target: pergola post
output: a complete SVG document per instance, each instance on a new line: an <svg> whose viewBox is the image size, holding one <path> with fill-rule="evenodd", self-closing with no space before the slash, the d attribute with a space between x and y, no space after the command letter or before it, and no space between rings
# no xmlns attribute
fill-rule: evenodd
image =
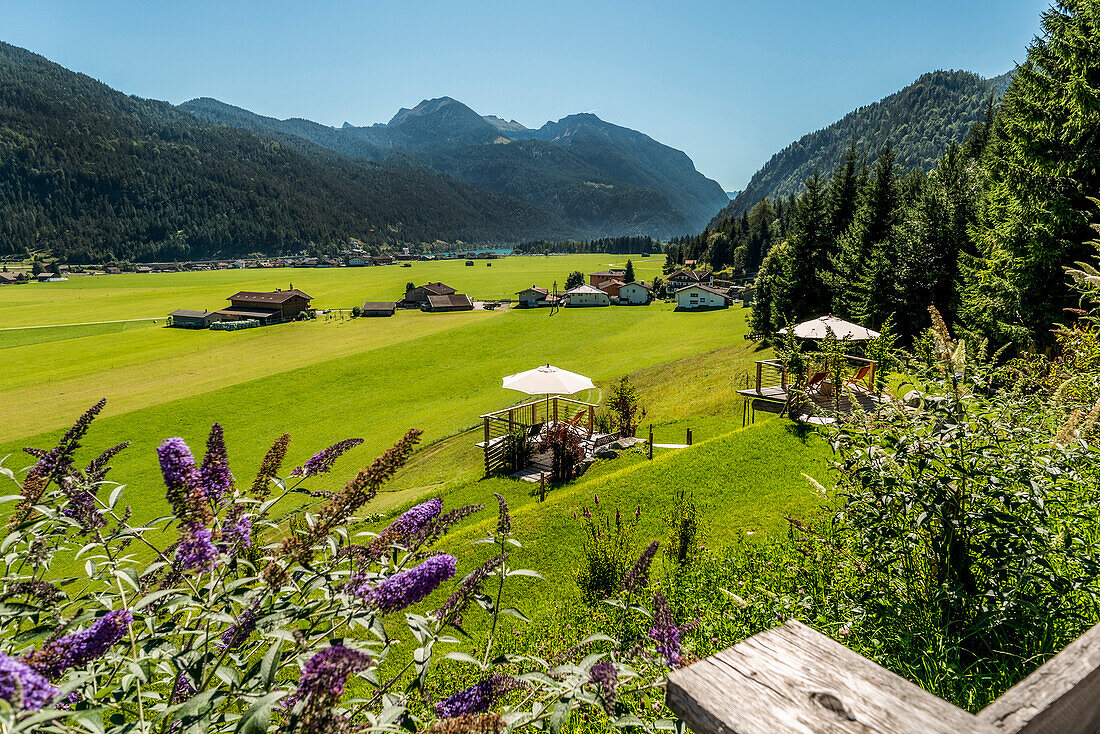
<svg viewBox="0 0 1100 734"><path fill-rule="evenodd" d="M484 452L485 472L485 476L490 476L490 447L489 443L490 439L490 419L486 416L484 419Z"/></svg>

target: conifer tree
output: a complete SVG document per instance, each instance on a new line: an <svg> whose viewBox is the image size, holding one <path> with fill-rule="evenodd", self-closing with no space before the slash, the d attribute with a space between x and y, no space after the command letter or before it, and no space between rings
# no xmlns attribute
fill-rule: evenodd
<svg viewBox="0 0 1100 734"><path fill-rule="evenodd" d="M824 315L829 309L830 301L824 280L825 271L828 266L831 242L827 212L826 188L817 170L805 183L805 190L795 206L790 241L790 263L791 285L794 290L789 297L793 310L791 316L796 319L806 316Z"/></svg>
<svg viewBox="0 0 1100 734"><path fill-rule="evenodd" d="M629 283L633 283L635 280L634 266L633 265L632 260L628 259L626 266L624 278L624 282Z"/></svg>
<svg viewBox="0 0 1100 734"><path fill-rule="evenodd" d="M1062 319L1062 309L1075 303L1062 268L1089 255L1086 242L1096 236L1088 227L1089 197L1100 193L1100 53L1100 3L1095 0L1063 0L1042 14L1043 35L1030 45L1026 62L1020 66L1003 99L985 156L988 178L983 218L975 233L982 260L969 277L963 304L964 319L997 344L1014 343L1022 346L1049 341L1051 325Z"/></svg>

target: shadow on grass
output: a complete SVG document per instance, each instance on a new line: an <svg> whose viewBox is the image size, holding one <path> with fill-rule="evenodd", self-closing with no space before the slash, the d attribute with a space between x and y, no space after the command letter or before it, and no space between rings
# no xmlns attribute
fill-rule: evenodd
<svg viewBox="0 0 1100 734"><path fill-rule="evenodd" d="M789 421L785 427L786 431L795 437L803 444L807 444L810 437L816 433L816 427L810 424L794 421Z"/></svg>

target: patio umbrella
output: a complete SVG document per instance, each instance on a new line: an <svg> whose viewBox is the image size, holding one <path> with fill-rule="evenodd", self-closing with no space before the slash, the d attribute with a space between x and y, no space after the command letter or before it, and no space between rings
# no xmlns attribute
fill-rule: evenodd
<svg viewBox="0 0 1100 734"><path fill-rule="evenodd" d="M507 376L502 379L502 387L526 393L531 395L544 394L547 400L547 409L550 394L573 394L582 390L595 389L595 385L588 377L561 369L548 364L533 369Z"/></svg>
<svg viewBox="0 0 1100 734"><path fill-rule="evenodd" d="M796 325L789 330L785 328L777 332L782 335L791 331L796 338L809 340L824 340L830 331L837 339L855 341L867 341L879 337L881 333L833 316L829 315L809 320Z"/></svg>

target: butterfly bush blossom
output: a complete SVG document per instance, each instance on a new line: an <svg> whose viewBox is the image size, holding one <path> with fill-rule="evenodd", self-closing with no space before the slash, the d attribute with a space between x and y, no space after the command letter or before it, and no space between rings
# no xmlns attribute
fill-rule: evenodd
<svg viewBox="0 0 1100 734"><path fill-rule="evenodd" d="M174 437L165 440L157 449L163 477L167 488L166 495L180 524L180 543L177 552L177 561L183 569L207 570L212 566L216 555L210 530L206 527L210 514L200 473L189 448L182 438Z"/></svg>
<svg viewBox="0 0 1100 734"><path fill-rule="evenodd" d="M291 477L311 477L326 473L331 470L334 463L338 458L349 450L363 443L363 439L355 438L350 438L339 442L315 454L303 465L292 470Z"/></svg>
<svg viewBox="0 0 1100 734"><path fill-rule="evenodd" d="M57 696L57 689L42 675L23 662L0 653L0 698L6 701L15 708L33 712L41 709Z"/></svg>
<svg viewBox="0 0 1100 734"><path fill-rule="evenodd" d="M206 498L215 502L221 499L233 486L233 477L229 467L228 455L225 443L223 430L220 424L213 423L207 443L207 449L199 472L202 485L205 491Z"/></svg>
<svg viewBox="0 0 1100 734"><path fill-rule="evenodd" d="M107 613L87 629L67 635L44 644L42 648L23 657L21 661L48 679L56 679L68 670L81 666L103 655L125 635L129 625L133 620L132 614L126 610L115 610Z"/></svg>
<svg viewBox="0 0 1100 734"><path fill-rule="evenodd" d="M367 668L374 662L370 654L339 645L334 644L314 654L305 665L296 691L286 699L285 708L290 709L299 701L306 700L325 706L333 706L343 693L348 677Z"/></svg>
<svg viewBox="0 0 1100 734"><path fill-rule="evenodd" d="M653 626L649 632L649 637L655 641L657 650L666 658L668 666L674 669L680 665L682 658L680 642L680 631L674 623L669 605L664 595L659 592L654 597L654 604Z"/></svg>
<svg viewBox="0 0 1100 734"><path fill-rule="evenodd" d="M614 664L609 661L601 661L593 665L589 671L589 682L595 685L599 691L604 710L609 716L613 715L618 693L617 689L618 681L618 674Z"/></svg>
<svg viewBox="0 0 1100 734"><path fill-rule="evenodd" d="M453 577L457 570L457 560L453 555L441 554L430 558L414 568L393 575L372 586L364 578L353 579L349 586L350 593L368 600L383 614L399 611L426 598L444 581Z"/></svg>
<svg viewBox="0 0 1100 734"><path fill-rule="evenodd" d="M507 675L494 675L437 703L435 707L436 714L441 718L451 718L467 714L473 714L486 712L495 704L498 699L506 693L523 687L523 682Z"/></svg>

